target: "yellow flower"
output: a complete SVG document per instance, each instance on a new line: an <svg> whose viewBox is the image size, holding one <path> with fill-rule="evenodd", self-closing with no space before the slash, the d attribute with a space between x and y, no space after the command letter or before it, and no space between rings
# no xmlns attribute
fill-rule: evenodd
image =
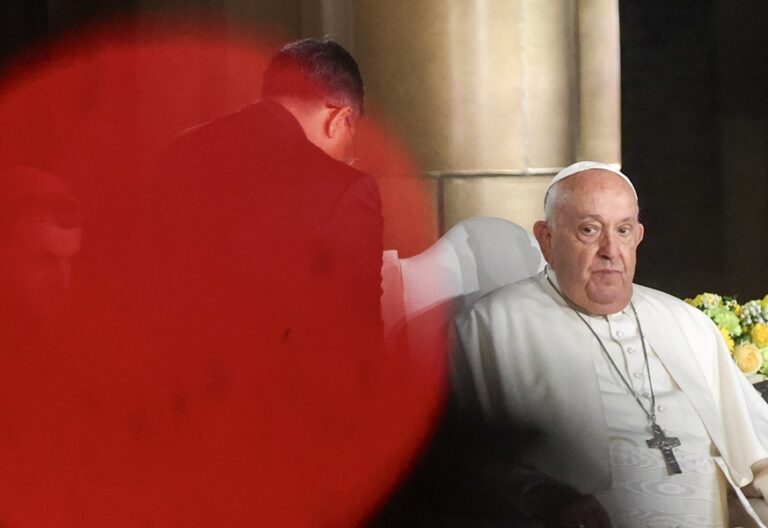
<svg viewBox="0 0 768 528"><path fill-rule="evenodd" d="M759 349L753 344L747 343L736 346L733 353L733 357L737 365L742 372L746 374L754 374L759 370L762 365L762 359Z"/></svg>
<svg viewBox="0 0 768 528"><path fill-rule="evenodd" d="M753 342L758 348L762 348L768 345L768 325L761 323L756 323L753 327L750 333L751 338Z"/></svg>
<svg viewBox="0 0 768 528"><path fill-rule="evenodd" d="M707 309L713 308L722 305L722 298L720 295L712 293L700 293L692 299L688 298L684 299L684 301L693 306L698 308Z"/></svg>
<svg viewBox="0 0 768 528"><path fill-rule="evenodd" d="M729 351L733 354L735 344L733 339L729 331L725 328L719 327L719 330L724 340L728 347Z"/></svg>
<svg viewBox="0 0 768 528"><path fill-rule="evenodd" d="M720 295L712 293L704 293L700 295L700 301L704 306L708 308L722 305L722 298ZM699 298L699 296L696 297Z"/></svg>

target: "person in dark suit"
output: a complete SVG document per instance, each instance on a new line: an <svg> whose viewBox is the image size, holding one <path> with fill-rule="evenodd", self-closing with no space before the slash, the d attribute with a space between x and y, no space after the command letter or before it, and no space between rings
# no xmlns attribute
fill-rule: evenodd
<svg viewBox="0 0 768 528"><path fill-rule="evenodd" d="M356 125L363 113L363 83L355 60L338 44L329 40L305 39L286 45L271 61L264 75L261 101L187 131L173 142L166 157L159 191L166 216L157 226L172 229L166 240L175 257L195 248L201 249L204 259L236 256L249 262L249 273L264 274L264 281L254 278L240 282L239 288L253 282L261 289L277 281L283 288L276 302L294 305L306 304L309 291L317 291L332 310L340 310L365 332L379 333L381 262L383 249L381 207L378 188L372 177L350 166ZM314 286L298 285L307 280Z"/></svg>
<svg viewBox="0 0 768 528"><path fill-rule="evenodd" d="M286 45L267 65L260 101L186 131L173 140L161 160L147 219L150 234L135 281L144 297L139 315L157 332L146 349L157 353L177 420L171 424L174 461L170 461L174 493L186 497L180 519L208 518L230 525L286 525L288 517L321 519L338 526L345 511L332 506L354 489L351 457L366 444L357 437L365 428L367 398L375 394L371 381L382 358L380 308L383 237L380 197L375 179L351 166L356 126L363 113L363 84L356 62L342 46L328 39L304 39Z"/></svg>

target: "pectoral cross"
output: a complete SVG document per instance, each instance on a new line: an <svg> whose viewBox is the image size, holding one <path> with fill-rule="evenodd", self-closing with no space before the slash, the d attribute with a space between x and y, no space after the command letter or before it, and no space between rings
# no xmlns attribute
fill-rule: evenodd
<svg viewBox="0 0 768 528"><path fill-rule="evenodd" d="M669 474L678 474L682 472L673 452L672 448L682 445L680 441L677 437L666 437L660 426L655 423L651 423L651 430L653 434L653 438L646 440L648 448L658 448L661 452L666 463Z"/></svg>

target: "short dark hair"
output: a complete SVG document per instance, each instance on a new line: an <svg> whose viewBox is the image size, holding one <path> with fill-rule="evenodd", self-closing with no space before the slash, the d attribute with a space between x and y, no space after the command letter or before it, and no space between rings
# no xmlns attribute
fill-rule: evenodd
<svg viewBox="0 0 768 528"><path fill-rule="evenodd" d="M357 63L347 50L335 41L329 39L305 38L285 45L271 60L264 74L261 94L262 98L272 98L282 96L291 96L307 99L321 99L326 97L345 105L351 106L358 116L363 114L364 87Z"/></svg>

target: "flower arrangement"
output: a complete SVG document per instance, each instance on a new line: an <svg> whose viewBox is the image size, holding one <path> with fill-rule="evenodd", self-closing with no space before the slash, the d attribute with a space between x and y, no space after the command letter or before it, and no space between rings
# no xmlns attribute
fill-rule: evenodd
<svg viewBox="0 0 768 528"><path fill-rule="evenodd" d="M740 305L735 298L711 293L702 293L691 299L684 299L687 303L699 309L712 319L719 329L739 369L747 375L763 374L768 377L768 294L761 300L752 300Z"/></svg>

